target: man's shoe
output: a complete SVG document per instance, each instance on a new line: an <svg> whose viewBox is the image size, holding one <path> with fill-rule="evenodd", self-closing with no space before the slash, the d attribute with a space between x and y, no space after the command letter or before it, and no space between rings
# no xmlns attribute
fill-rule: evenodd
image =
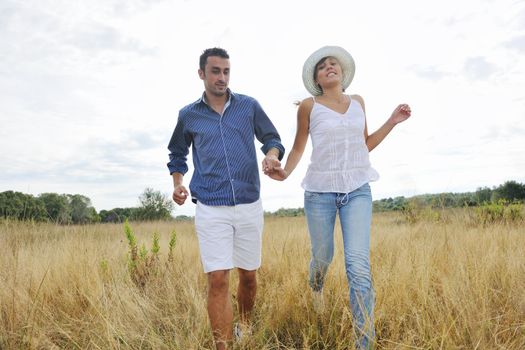
<svg viewBox="0 0 525 350"><path fill-rule="evenodd" d="M252 330L250 326L242 325L240 324L242 323L235 323L233 329L234 337L235 341L240 342L244 341L245 340L250 336L252 335Z"/></svg>

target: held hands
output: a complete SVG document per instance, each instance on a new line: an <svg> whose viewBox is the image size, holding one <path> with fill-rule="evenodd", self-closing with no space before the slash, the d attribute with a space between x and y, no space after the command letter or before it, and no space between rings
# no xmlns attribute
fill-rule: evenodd
<svg viewBox="0 0 525 350"><path fill-rule="evenodd" d="M267 155L262 163L262 167L264 174L275 180L283 181L287 176L285 170L281 167L281 163L275 155Z"/></svg>
<svg viewBox="0 0 525 350"><path fill-rule="evenodd" d="M186 188L182 185L177 185L179 186L176 186L173 192L172 199L179 205L185 204L184 203L187 198L189 194Z"/></svg>
<svg viewBox="0 0 525 350"><path fill-rule="evenodd" d="M393 125L395 125L404 121L410 117L411 115L411 109L409 105L407 104L400 104L392 113L388 121Z"/></svg>
<svg viewBox="0 0 525 350"><path fill-rule="evenodd" d="M264 174L268 175L269 173L273 172L275 168L279 168L281 165L280 161L278 160L277 156L276 156L272 154L267 154L269 155L266 155L262 162L262 169L264 173Z"/></svg>
<svg viewBox="0 0 525 350"><path fill-rule="evenodd" d="M282 168L281 167L277 167L271 172L266 172L264 173L274 180L283 181L287 178L289 174Z"/></svg>

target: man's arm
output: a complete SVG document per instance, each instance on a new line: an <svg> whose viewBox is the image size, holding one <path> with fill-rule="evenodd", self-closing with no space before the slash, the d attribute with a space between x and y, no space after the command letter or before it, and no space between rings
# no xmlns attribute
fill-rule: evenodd
<svg viewBox="0 0 525 350"><path fill-rule="evenodd" d="M281 164L279 160L280 150L274 147L267 152L265 157L262 162L262 168L265 174L271 172L276 168L280 168Z"/></svg>
<svg viewBox="0 0 525 350"><path fill-rule="evenodd" d="M256 138L263 144L261 148L262 152L267 156L269 155L271 156L275 155L277 157L277 161L279 161L283 158L285 151L284 147L281 143L280 136L275 127L271 121L257 101L255 101L255 107L254 128Z"/></svg>
<svg viewBox="0 0 525 350"><path fill-rule="evenodd" d="M179 205L185 204L184 203L189 194L183 183L183 176L189 170L186 162L189 151L189 148L191 144L191 139L184 131L184 123L179 113L179 117L177 123L169 143L168 148L170 152L169 156L170 160L167 165L173 180L174 189L172 197L175 202Z"/></svg>
<svg viewBox="0 0 525 350"><path fill-rule="evenodd" d="M185 204L184 203L189 194L187 190L183 184L183 174L175 172L171 174L173 179L174 189L172 197L175 202L179 205Z"/></svg>

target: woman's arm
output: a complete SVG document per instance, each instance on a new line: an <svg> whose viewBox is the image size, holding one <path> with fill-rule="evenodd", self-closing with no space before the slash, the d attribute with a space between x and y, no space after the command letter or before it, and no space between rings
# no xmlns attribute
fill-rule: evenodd
<svg viewBox="0 0 525 350"><path fill-rule="evenodd" d="M369 135L368 134L366 119L366 112L365 115L365 121L364 136L367 147L369 152L379 145L392 130L397 124L403 122L411 116L411 110L408 104L399 104L394 110L391 115L385 123L378 129L373 133ZM353 98L359 101L364 111L365 111L364 102L363 98L358 95L352 95Z"/></svg>
<svg viewBox="0 0 525 350"><path fill-rule="evenodd" d="M286 179L294 170L298 164L302 156L308 139L310 115L313 105L313 99L307 98L301 102L298 108L297 117L297 127L296 134L293 146L287 158L286 163L284 168L277 168L272 172L267 174L273 179L282 181Z"/></svg>

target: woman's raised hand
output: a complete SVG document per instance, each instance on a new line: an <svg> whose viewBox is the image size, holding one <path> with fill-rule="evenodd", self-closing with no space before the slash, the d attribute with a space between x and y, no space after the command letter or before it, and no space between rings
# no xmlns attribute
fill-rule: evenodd
<svg viewBox="0 0 525 350"><path fill-rule="evenodd" d="M410 117L411 115L411 109L409 105L407 104L400 104L392 113L392 114L389 119L390 122L395 125L404 121Z"/></svg>

